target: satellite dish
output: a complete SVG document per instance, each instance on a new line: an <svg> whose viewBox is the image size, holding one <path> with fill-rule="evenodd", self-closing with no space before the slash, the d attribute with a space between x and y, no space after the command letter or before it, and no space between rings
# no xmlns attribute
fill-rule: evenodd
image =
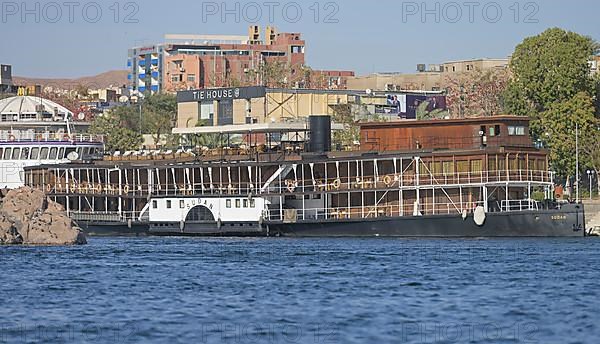
<svg viewBox="0 0 600 344"><path fill-rule="evenodd" d="M74 152L70 152L67 156L67 159L70 161L77 161L79 158L79 154L77 152L73 151Z"/></svg>
<svg viewBox="0 0 600 344"><path fill-rule="evenodd" d="M85 113L81 112L80 112L77 117L79 120L84 120L85 118Z"/></svg>

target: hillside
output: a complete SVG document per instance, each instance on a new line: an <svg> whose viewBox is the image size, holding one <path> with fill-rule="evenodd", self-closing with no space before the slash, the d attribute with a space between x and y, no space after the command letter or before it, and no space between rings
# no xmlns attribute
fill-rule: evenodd
<svg viewBox="0 0 600 344"><path fill-rule="evenodd" d="M125 70L117 70L113 71L110 71L93 76L90 76L73 79L50 79L13 76L13 82L17 85L42 85L43 87L54 86L61 89L73 89L81 85L86 87L89 89L93 89L106 88L112 86L121 86L127 84L128 80L127 79L128 72Z"/></svg>

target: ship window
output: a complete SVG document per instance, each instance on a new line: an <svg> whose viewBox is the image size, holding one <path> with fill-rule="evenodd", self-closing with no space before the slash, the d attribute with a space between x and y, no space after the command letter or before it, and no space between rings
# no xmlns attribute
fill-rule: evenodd
<svg viewBox="0 0 600 344"><path fill-rule="evenodd" d="M232 206L232 204L231 199L227 199L226 202L226 208L231 208Z"/></svg>
<svg viewBox="0 0 600 344"><path fill-rule="evenodd" d="M57 153L58 149L56 147L52 147L50 150L49 157L50 160L56 159L57 155Z"/></svg>
<svg viewBox="0 0 600 344"><path fill-rule="evenodd" d="M240 208L241 206L241 204L240 199L237 199L235 200L236 208Z"/></svg>
<svg viewBox="0 0 600 344"><path fill-rule="evenodd" d="M33 160L37 160L39 156L39 148L37 147L35 147L31 149L31 159Z"/></svg>
<svg viewBox="0 0 600 344"><path fill-rule="evenodd" d="M184 200L180 200L179 203L180 210L181 208L182 210L185 206L185 202Z"/></svg>
<svg viewBox="0 0 600 344"><path fill-rule="evenodd" d="M243 201L243 206L244 208L248 208L248 201L249 200L245 199Z"/></svg>
<svg viewBox="0 0 600 344"><path fill-rule="evenodd" d="M167 200L166 203L166 207L167 209L171 209L172 204L170 203L172 203L171 200Z"/></svg>
<svg viewBox="0 0 600 344"><path fill-rule="evenodd" d="M471 172L478 173L482 171L482 160L472 160L471 163Z"/></svg>
<svg viewBox="0 0 600 344"><path fill-rule="evenodd" d="M250 202L250 206L251 208L255 208L256 207L255 200L256 199L251 199Z"/></svg>
<svg viewBox="0 0 600 344"><path fill-rule="evenodd" d="M469 172L469 162L467 161L457 161L457 166L456 164L457 172L460 173L464 173Z"/></svg>
<svg viewBox="0 0 600 344"><path fill-rule="evenodd" d="M61 147L60 149L59 147L58 155L58 159L64 159L65 155L64 156L65 149Z"/></svg>
<svg viewBox="0 0 600 344"><path fill-rule="evenodd" d="M6 160L10 160L11 152L11 148L6 148L6 150L4 152L3 159Z"/></svg>
<svg viewBox="0 0 600 344"><path fill-rule="evenodd" d="M0 148L0 160L3 156L3 148Z"/></svg>
<svg viewBox="0 0 600 344"><path fill-rule="evenodd" d="M521 126L519 126L515 128L515 134L518 136L525 136L525 127Z"/></svg>
<svg viewBox="0 0 600 344"><path fill-rule="evenodd" d="M68 157L70 153L75 152L75 148L66 148L65 155L65 157Z"/></svg>
<svg viewBox="0 0 600 344"><path fill-rule="evenodd" d="M12 160L16 160L19 159L20 149L21 148L13 148L12 156Z"/></svg>
<svg viewBox="0 0 600 344"><path fill-rule="evenodd" d="M509 126L508 129L508 135L510 136L514 136L516 131L515 127L513 126Z"/></svg>
<svg viewBox="0 0 600 344"><path fill-rule="evenodd" d="M29 148L25 147L26 148L22 148L21 153L21 160L27 160L29 157Z"/></svg>
<svg viewBox="0 0 600 344"><path fill-rule="evenodd" d="M443 173L446 175L453 174L454 172L454 165L453 161L444 161L443 164L442 169L443 167Z"/></svg>
<svg viewBox="0 0 600 344"><path fill-rule="evenodd" d="M41 149L41 159L43 160L47 160L48 158L49 149L46 147L45 147Z"/></svg>
<svg viewBox="0 0 600 344"><path fill-rule="evenodd" d="M157 209L158 207L157 202L158 201L154 200L152 202L153 209Z"/></svg>
<svg viewBox="0 0 600 344"><path fill-rule="evenodd" d="M495 136L500 136L501 132L500 125L495 125Z"/></svg>

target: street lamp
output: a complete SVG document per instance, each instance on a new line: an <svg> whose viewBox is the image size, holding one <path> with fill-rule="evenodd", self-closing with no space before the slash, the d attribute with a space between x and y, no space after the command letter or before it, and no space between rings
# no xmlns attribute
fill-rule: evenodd
<svg viewBox="0 0 600 344"><path fill-rule="evenodd" d="M589 178L589 182L590 200L594 199L593 198L593 195L592 180L595 173L596 173L595 170L587 170L588 178Z"/></svg>

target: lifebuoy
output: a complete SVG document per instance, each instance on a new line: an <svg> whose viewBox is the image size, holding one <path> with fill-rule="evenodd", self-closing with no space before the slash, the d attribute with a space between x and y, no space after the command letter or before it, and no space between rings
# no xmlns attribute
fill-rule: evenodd
<svg viewBox="0 0 600 344"><path fill-rule="evenodd" d="M47 192L49 193L52 189L51 185L49 184L47 184L46 189Z"/></svg>
<svg viewBox="0 0 600 344"><path fill-rule="evenodd" d="M341 186L341 181L339 178L337 179L333 182L333 186L335 189L339 189Z"/></svg>
<svg viewBox="0 0 600 344"><path fill-rule="evenodd" d="M126 194L128 194L130 190L129 185L125 185L123 189L123 192Z"/></svg>
<svg viewBox="0 0 600 344"><path fill-rule="evenodd" d="M386 175L383 179L384 184L389 187L392 186L393 180L393 179L390 175Z"/></svg>
<svg viewBox="0 0 600 344"><path fill-rule="evenodd" d="M287 183L287 188L289 192L294 192L296 187L295 182L291 180L288 180Z"/></svg>

